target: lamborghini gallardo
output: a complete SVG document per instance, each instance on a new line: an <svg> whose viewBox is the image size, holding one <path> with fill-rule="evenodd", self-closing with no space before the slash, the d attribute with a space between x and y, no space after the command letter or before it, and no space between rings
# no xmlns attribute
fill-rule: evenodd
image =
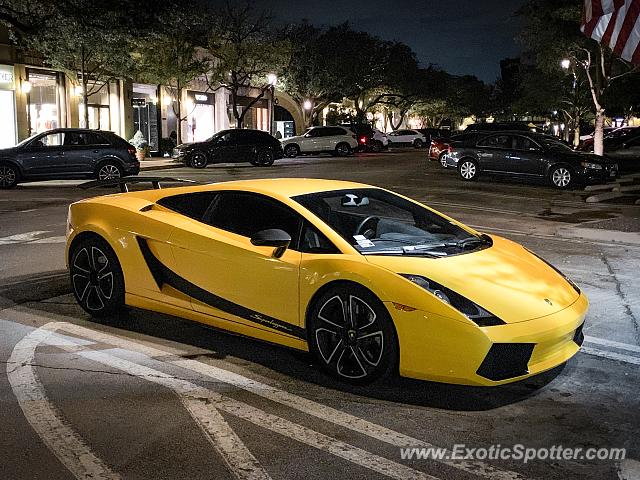
<svg viewBox="0 0 640 480"><path fill-rule="evenodd" d="M73 293L80 306L93 317L114 315L127 306L178 316L249 337L312 353L325 371L344 382L363 383L396 372L403 376L450 383L491 386L516 381L553 368L567 361L579 350L588 300L576 284L540 257L520 245L499 236L483 234L413 200L379 187L341 181L306 179L263 179L117 193L84 200L70 205L68 220L67 261Z"/></svg>

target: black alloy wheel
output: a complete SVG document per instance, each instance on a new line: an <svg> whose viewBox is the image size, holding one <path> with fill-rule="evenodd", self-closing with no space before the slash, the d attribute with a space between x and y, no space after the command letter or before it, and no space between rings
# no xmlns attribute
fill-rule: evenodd
<svg viewBox="0 0 640 480"><path fill-rule="evenodd" d="M92 316L101 317L117 314L124 306L124 280L121 268L115 253L105 241L97 237L90 237L79 242L73 249L70 260L70 276L71 286L76 300L83 309Z"/></svg>
<svg viewBox="0 0 640 480"><path fill-rule="evenodd" d="M110 162L105 162L99 165L96 172L96 180L112 180L121 178L123 175L122 168L114 162L108 161Z"/></svg>
<svg viewBox="0 0 640 480"><path fill-rule="evenodd" d="M285 146L284 151L284 155L289 158L294 158L300 155L300 149L297 145L293 144L289 144Z"/></svg>
<svg viewBox="0 0 640 480"><path fill-rule="evenodd" d="M414 148L418 149L423 147L423 143L425 143L420 139L415 139L413 143Z"/></svg>
<svg viewBox="0 0 640 480"><path fill-rule="evenodd" d="M337 155L342 157L347 156L351 153L351 148L347 143L342 142L338 144L337 144L335 148L335 151Z"/></svg>
<svg viewBox="0 0 640 480"><path fill-rule="evenodd" d="M275 159L272 151L268 149L260 150L257 154L256 162L256 166L269 166L273 165Z"/></svg>
<svg viewBox="0 0 640 480"><path fill-rule="evenodd" d="M394 370L397 359L397 337L390 317L383 304L368 290L355 284L344 284L330 289L317 300L309 313L308 324L309 346L323 369L333 376L343 381L354 384L366 384Z"/></svg>
<svg viewBox="0 0 640 480"><path fill-rule="evenodd" d="M207 156L202 152L193 152L190 161L190 166L194 168L201 169L205 168L207 166L208 162Z"/></svg>
<svg viewBox="0 0 640 480"><path fill-rule="evenodd" d="M5 189L13 188L17 185L19 178L19 173L16 167L10 164L0 164L0 188Z"/></svg>

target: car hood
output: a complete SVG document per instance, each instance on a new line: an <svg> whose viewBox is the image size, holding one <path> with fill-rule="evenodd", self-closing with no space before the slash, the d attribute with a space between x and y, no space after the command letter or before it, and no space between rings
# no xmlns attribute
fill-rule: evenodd
<svg viewBox="0 0 640 480"><path fill-rule="evenodd" d="M426 257L366 255L367 261L400 274L410 274L423 276L445 286L471 300L507 323L515 323L525 321L555 313L569 306L578 299L579 294L563 276L540 259L518 244L497 236L492 236L494 242L491 247L471 253L438 258Z"/></svg>
<svg viewBox="0 0 640 480"><path fill-rule="evenodd" d="M10 148L6 148L0 149L0 156L9 155L15 154L17 151L17 147L8 147Z"/></svg>
<svg viewBox="0 0 640 480"><path fill-rule="evenodd" d="M560 153L561 157L566 160L574 160L578 162L589 162L599 164L607 164L614 163L606 157L587 152L573 151L575 152L564 152Z"/></svg>

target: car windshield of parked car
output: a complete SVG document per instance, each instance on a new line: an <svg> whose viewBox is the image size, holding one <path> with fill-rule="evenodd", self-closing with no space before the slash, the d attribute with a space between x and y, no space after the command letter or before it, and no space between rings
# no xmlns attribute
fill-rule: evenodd
<svg viewBox="0 0 640 480"><path fill-rule="evenodd" d="M371 188L312 193L292 198L315 214L360 252L365 255L407 255L437 257L463 253L484 248L492 243L489 237L475 235L451 221L420 205L384 190Z"/></svg>

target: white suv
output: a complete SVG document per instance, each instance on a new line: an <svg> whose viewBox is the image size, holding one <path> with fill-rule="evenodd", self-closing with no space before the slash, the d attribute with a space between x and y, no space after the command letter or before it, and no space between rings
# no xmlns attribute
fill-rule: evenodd
<svg viewBox="0 0 640 480"><path fill-rule="evenodd" d="M303 153L315 153L328 152L343 156L349 155L358 145L356 135L350 130L344 127L332 126L325 126L323 127L312 127L306 130L303 135L286 138L281 141L285 156L291 158L295 157Z"/></svg>

